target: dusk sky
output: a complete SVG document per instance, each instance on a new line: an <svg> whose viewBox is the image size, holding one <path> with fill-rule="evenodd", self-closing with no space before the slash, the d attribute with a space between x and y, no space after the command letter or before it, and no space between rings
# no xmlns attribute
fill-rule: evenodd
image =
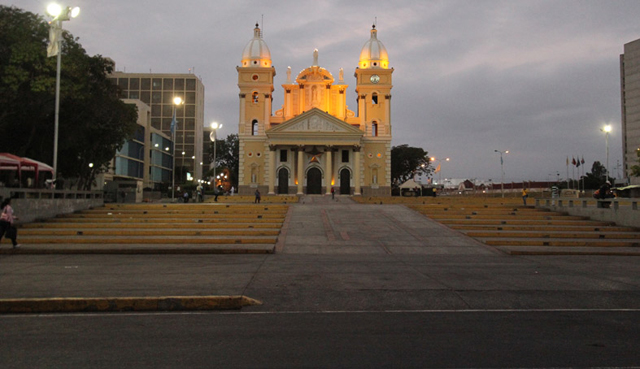
<svg viewBox="0 0 640 369"><path fill-rule="evenodd" d="M117 70L129 72L188 73L192 68L205 84L205 124L214 121L225 124L219 136L238 132L238 95L236 66L240 64L243 48L252 37L255 23L260 23L276 69L273 112L281 107L287 65L296 74L313 63L312 50L319 49L319 63L337 78L339 69L344 68L345 82L350 84L347 97L349 109L356 111L355 79L353 75L363 44L369 39L371 26L377 20L378 38L387 48L393 73L392 106L393 145L406 144L426 149L431 156L452 158L442 166L442 177L500 181L500 155L493 150L510 151L504 158L505 181L543 180L567 177L566 158L584 157L589 172L594 161L606 162L605 136L601 129L608 122L614 127L609 139L609 165L612 176L621 175L621 125L619 57L625 44L640 38L640 0L619 1L527 1L462 0L458 1L326 1L167 1L77 0L62 5L81 6L81 16L63 24L91 55L99 54L116 60ZM49 1L34 0L4 0L0 2L43 15Z"/></svg>

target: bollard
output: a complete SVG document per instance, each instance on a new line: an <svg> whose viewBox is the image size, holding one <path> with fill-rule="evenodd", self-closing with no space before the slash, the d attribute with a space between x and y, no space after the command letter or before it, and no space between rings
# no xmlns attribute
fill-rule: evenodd
<svg viewBox="0 0 640 369"><path fill-rule="evenodd" d="M587 200L583 200L582 203L582 208L587 208L588 204Z"/></svg>
<svg viewBox="0 0 640 369"><path fill-rule="evenodd" d="M638 210L637 207L637 203L638 202L634 201L632 203L632 210Z"/></svg>
<svg viewBox="0 0 640 369"><path fill-rule="evenodd" d="M573 208L574 204L573 200L569 200L569 207L572 208Z"/></svg>

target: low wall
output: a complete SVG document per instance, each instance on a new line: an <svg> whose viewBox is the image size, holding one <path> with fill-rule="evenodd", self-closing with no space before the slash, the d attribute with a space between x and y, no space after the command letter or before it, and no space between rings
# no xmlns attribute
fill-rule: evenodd
<svg viewBox="0 0 640 369"><path fill-rule="evenodd" d="M619 225L640 228L640 211L638 211L638 201L613 199L605 201L610 203L608 208L601 208L603 201L589 200L584 200L572 198L559 198L555 199L536 199L536 207L550 209L548 210L565 212L571 215L588 217L594 220L613 222Z"/></svg>
<svg viewBox="0 0 640 369"><path fill-rule="evenodd" d="M30 190L24 189L2 188L0 192L2 198L12 197L11 204L18 219L17 223L26 223L41 219L45 219L54 217L60 214L72 213L81 210L85 210L94 207L99 207L104 205L103 191L81 191L59 190Z"/></svg>

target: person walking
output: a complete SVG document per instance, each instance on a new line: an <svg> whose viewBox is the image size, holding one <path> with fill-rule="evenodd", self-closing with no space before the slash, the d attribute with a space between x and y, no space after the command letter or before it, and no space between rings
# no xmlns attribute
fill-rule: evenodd
<svg viewBox="0 0 640 369"><path fill-rule="evenodd" d="M335 199L335 188L333 187L332 186L331 191L332 200Z"/></svg>
<svg viewBox="0 0 640 369"><path fill-rule="evenodd" d="M10 206L11 198L5 199L0 206L2 208L2 212L0 216L0 241L4 235L11 240L13 245L13 249L20 247L20 244L17 243L17 230L14 224L14 220L18 218L14 214L13 208Z"/></svg>
<svg viewBox="0 0 640 369"><path fill-rule="evenodd" d="M255 199L254 203L260 203L261 199L261 195L259 190L257 189L256 188L255 195Z"/></svg>
<svg viewBox="0 0 640 369"><path fill-rule="evenodd" d="M524 205L525 206L527 206L528 191L527 188L523 188L522 193L522 197Z"/></svg>

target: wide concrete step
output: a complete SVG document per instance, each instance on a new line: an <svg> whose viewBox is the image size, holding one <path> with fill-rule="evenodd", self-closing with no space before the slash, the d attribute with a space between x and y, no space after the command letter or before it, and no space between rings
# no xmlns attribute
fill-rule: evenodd
<svg viewBox="0 0 640 369"><path fill-rule="evenodd" d="M76 219L80 218L91 219L103 219L105 220L123 218L127 219L131 218L150 219L215 219L219 218L238 219L283 219L286 214L273 214L269 213L255 214L233 213L226 214L214 213L192 214L168 213L128 214L126 213L115 213L102 214L82 213L60 215L54 219Z"/></svg>
<svg viewBox="0 0 640 369"><path fill-rule="evenodd" d="M258 222L244 223L239 223L231 222L223 223L219 222L215 223L207 222L184 222L180 223L176 222L166 223L116 222L103 223L85 222L58 222L34 223L24 224L20 226L20 230L33 229L71 229L78 230L98 228L103 229L127 229L131 228L138 229L279 229L283 226L280 220L279 222L263 223Z"/></svg>
<svg viewBox="0 0 640 369"><path fill-rule="evenodd" d="M285 218L230 218L226 217L214 218L207 218L197 217L191 218L187 217L183 218L124 218L126 217L116 218L56 218L48 219L45 223L99 223L108 224L147 223L151 224L164 223L181 223L188 222L209 224L230 223L244 223L248 222L257 223L282 223Z"/></svg>
<svg viewBox="0 0 640 369"><path fill-rule="evenodd" d="M19 236L19 240L22 245L39 244L65 244L69 243L82 244L103 244L107 243L118 244L178 244L182 243L189 244L256 244L271 243L275 244L277 240L277 236L174 236L138 236L122 235L103 237L105 236L86 236L82 235L70 236L59 236L55 237L47 236L28 235ZM10 241L3 241L3 244L10 245Z"/></svg>
<svg viewBox="0 0 640 369"><path fill-rule="evenodd" d="M85 228L81 229L25 229L20 232L21 239L27 236L105 236L109 237L116 236L276 236L280 233L279 229L268 230L262 229L224 229L220 230L212 229L174 229L170 228L158 229L106 229Z"/></svg>
<svg viewBox="0 0 640 369"><path fill-rule="evenodd" d="M585 256L589 255L598 256L640 256L640 248L618 247L609 247L605 248L599 247L582 247L578 246L567 248L569 247L541 246L517 246L519 247L506 246L496 247L496 248L510 255L520 255L539 256L546 255L565 256L569 255L576 256Z"/></svg>
<svg viewBox="0 0 640 369"><path fill-rule="evenodd" d="M68 243L64 244L23 244L19 249L14 249L4 246L0 246L0 254L115 254L232 254L271 254L275 252L275 244L267 243L263 244L257 243L231 244L206 244L184 243L146 244L98 243Z"/></svg>
<svg viewBox="0 0 640 369"><path fill-rule="evenodd" d="M508 220L482 219L455 219L451 220L438 220L438 222L447 225L497 225L504 226L502 225L523 226L531 225L540 226L586 226L590 225L597 226L611 226L616 224L612 222L598 221L594 221L586 219L576 220L566 220L562 219L552 220L538 220L512 219Z"/></svg>
<svg viewBox="0 0 640 369"><path fill-rule="evenodd" d="M520 231L462 231L470 237L486 239L487 238L544 238L549 239L568 238L575 239L579 238L584 239L621 239L636 240L640 239L640 233L622 232L579 232L561 231L553 232L535 231L524 230Z"/></svg>
<svg viewBox="0 0 640 369"><path fill-rule="evenodd" d="M481 239L481 241L488 245L495 246L546 246L569 247L627 247L629 248L640 247L640 241L636 240L588 239L587 238L567 239L563 240L559 239L535 238L523 239L493 238L491 239Z"/></svg>
<svg viewBox="0 0 640 369"><path fill-rule="evenodd" d="M186 209L165 209L167 210L159 209L99 209L94 209L81 212L83 214L152 214L230 214L262 214L266 213L273 214L287 214L287 209L275 209L271 210L259 209L247 209L225 208L212 208L204 210Z"/></svg>
<svg viewBox="0 0 640 369"><path fill-rule="evenodd" d="M526 224L516 225L495 225L473 224L453 224L448 226L454 230L467 231L526 231L543 231L556 232L560 231L577 232L637 232L637 230L633 228L617 226L608 226L604 225L600 226L596 225L557 225L553 224L545 225L530 225Z"/></svg>
<svg viewBox="0 0 640 369"><path fill-rule="evenodd" d="M552 215L528 215L524 216L514 215L468 215L446 214L441 215L425 214L428 217L440 221L462 219L470 219L468 220L476 219L499 220L507 220L515 218L520 218L528 220L586 220L590 218L582 216Z"/></svg>
<svg viewBox="0 0 640 369"><path fill-rule="evenodd" d="M175 209L198 210L203 210L217 208L253 209L287 209L289 205L279 204L232 204L206 203L190 203L184 204L180 203L174 204L159 204L108 204L104 206L95 208L93 209L120 209L127 210L125 209L136 210L143 209L147 210L154 209Z"/></svg>

